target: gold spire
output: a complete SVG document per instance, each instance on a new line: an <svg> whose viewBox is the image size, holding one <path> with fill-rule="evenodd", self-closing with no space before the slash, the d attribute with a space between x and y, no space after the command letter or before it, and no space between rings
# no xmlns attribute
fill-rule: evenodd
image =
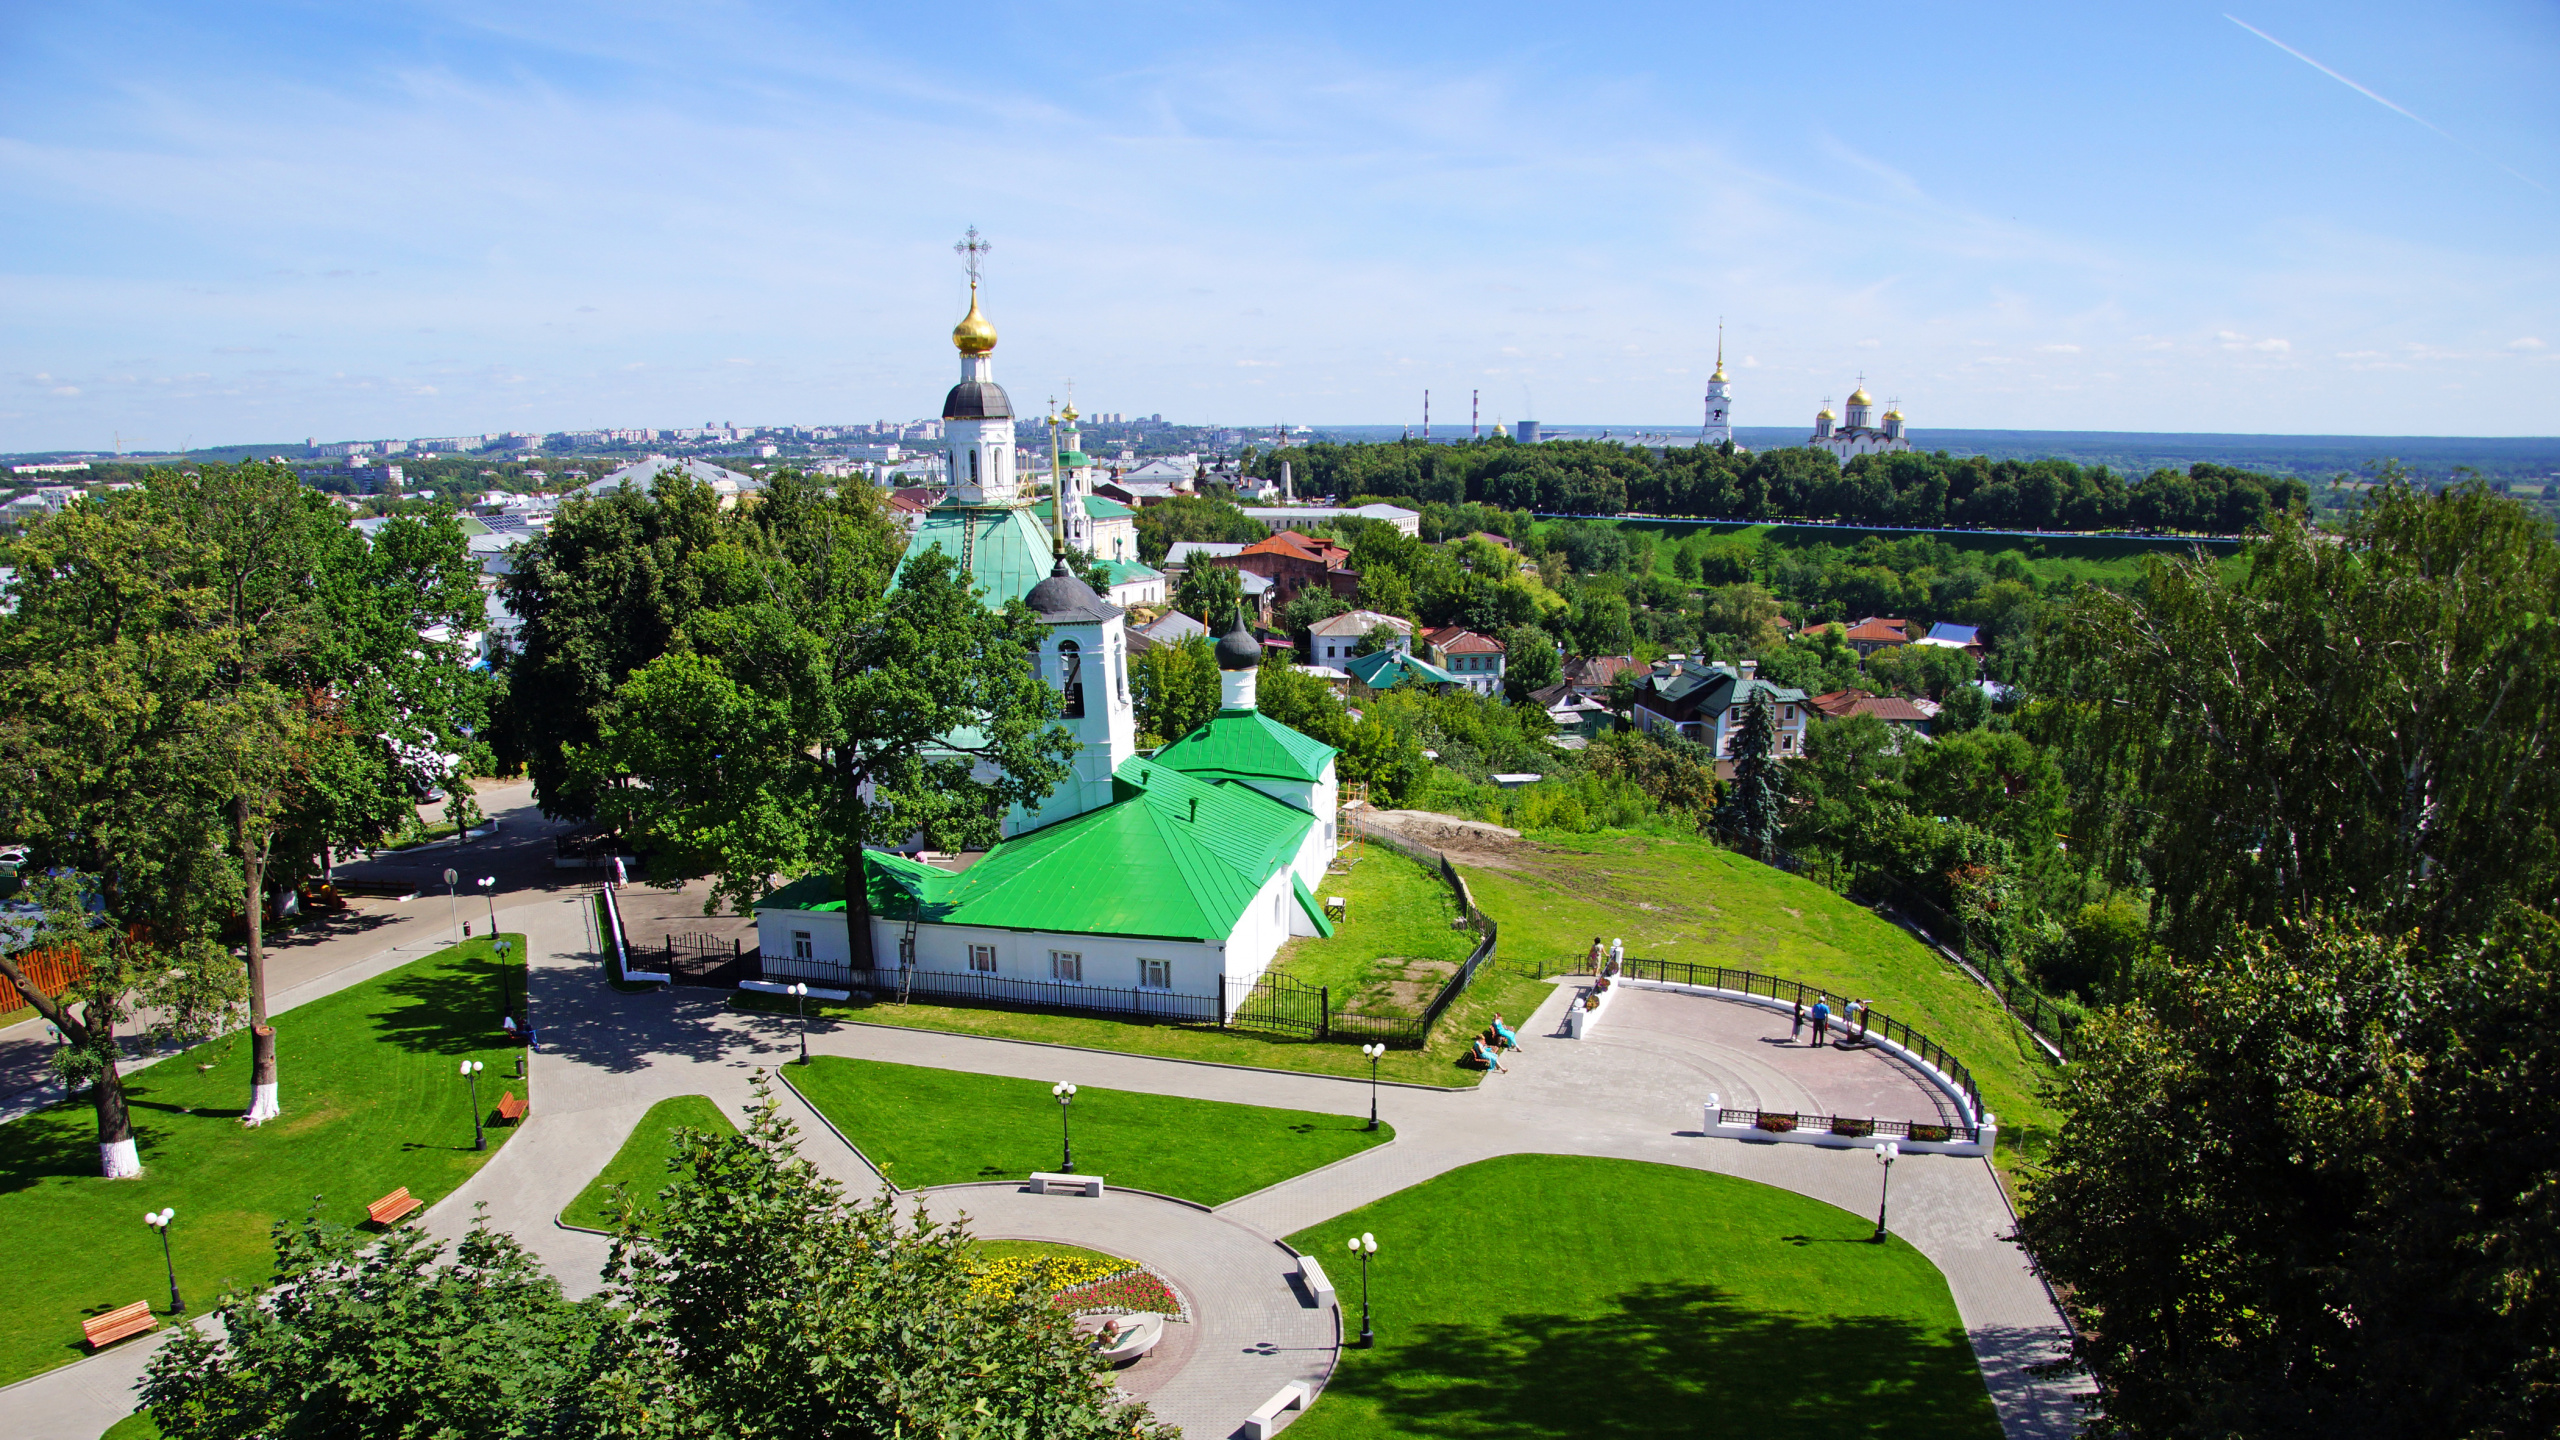
<svg viewBox="0 0 2560 1440"><path fill-rule="evenodd" d="M1723 325L1720 320L1716 362L1716 367L1711 379L1717 382L1725 382L1727 378L1725 373L1722 349L1722 339Z"/></svg>
<svg viewBox="0 0 2560 1440"><path fill-rule="evenodd" d="M969 312L955 327L952 333L953 342L959 351L967 355L982 356L988 354L997 344L997 330L982 314L978 303L977 286L973 281Z"/></svg>

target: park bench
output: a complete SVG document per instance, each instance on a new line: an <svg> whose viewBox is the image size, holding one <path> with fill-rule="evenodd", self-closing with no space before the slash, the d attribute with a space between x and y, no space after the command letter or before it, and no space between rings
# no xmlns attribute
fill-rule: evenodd
<svg viewBox="0 0 2560 1440"><path fill-rule="evenodd" d="M102 1315L83 1320L83 1328L87 1343L94 1352L122 1339L154 1329L158 1322L151 1312L147 1301L138 1301Z"/></svg>
<svg viewBox="0 0 2560 1440"><path fill-rule="evenodd" d="M496 1111L504 1121L512 1124L520 1120L529 1108L529 1101L518 1098L510 1091L503 1094Z"/></svg>
<svg viewBox="0 0 2560 1440"><path fill-rule="evenodd" d="M1320 1309L1334 1302L1336 1297L1334 1288L1322 1267L1313 1255L1301 1255L1298 1260L1298 1274L1305 1285L1316 1307Z"/></svg>
<svg viewBox="0 0 2560 1440"><path fill-rule="evenodd" d="M1029 1176L1029 1187L1033 1194L1048 1194L1053 1189L1078 1192L1087 1197L1100 1198L1105 1192L1104 1180L1102 1176L1049 1172L1035 1172Z"/></svg>
<svg viewBox="0 0 2560 1440"><path fill-rule="evenodd" d="M1251 1440L1267 1440L1277 1432L1279 1414L1290 1409L1303 1409L1310 1397L1304 1382L1291 1381L1249 1415L1244 1423L1244 1434Z"/></svg>
<svg viewBox="0 0 2560 1440"><path fill-rule="evenodd" d="M369 1217L372 1222L387 1227L419 1208L421 1203L414 1199L406 1187L401 1187L369 1205Z"/></svg>

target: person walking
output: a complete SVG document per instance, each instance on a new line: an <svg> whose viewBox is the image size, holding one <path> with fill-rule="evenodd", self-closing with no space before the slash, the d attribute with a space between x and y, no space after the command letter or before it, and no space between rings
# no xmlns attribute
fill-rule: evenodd
<svg viewBox="0 0 2560 1440"><path fill-rule="evenodd" d="M1814 1048L1822 1048L1826 1042L1830 1024L1831 1010L1826 995L1818 999L1813 1009L1812 1015Z"/></svg>
<svg viewBox="0 0 2560 1440"><path fill-rule="evenodd" d="M1791 1034L1791 1043L1800 1042L1807 1019L1807 1010L1800 997L1794 1003L1793 1008Z"/></svg>
<svg viewBox="0 0 2560 1440"><path fill-rule="evenodd" d="M1605 948L1602 938L1595 935L1592 941L1588 959L1588 969L1595 975L1602 973L1605 956Z"/></svg>
<svg viewBox="0 0 2560 1440"><path fill-rule="evenodd" d="M1869 1008L1867 1002L1860 998L1849 1001L1848 1016L1851 1032L1847 1039L1849 1043L1864 1044Z"/></svg>

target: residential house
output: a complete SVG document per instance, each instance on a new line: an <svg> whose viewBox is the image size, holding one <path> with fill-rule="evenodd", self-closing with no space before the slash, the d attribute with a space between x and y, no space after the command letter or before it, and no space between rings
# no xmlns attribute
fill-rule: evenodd
<svg viewBox="0 0 2560 1440"><path fill-rule="evenodd" d="M1643 669L1630 654L1594 656L1578 656L1567 658L1562 665L1562 681L1576 697L1605 697L1615 677L1623 671Z"/></svg>
<svg viewBox="0 0 2560 1440"><path fill-rule="evenodd" d="M1414 627L1411 621L1370 610L1356 609L1313 623L1309 632L1311 649L1304 662L1343 668L1355 657L1363 639L1371 630L1383 626L1397 632L1398 640L1391 648L1400 653L1411 654Z"/></svg>
<svg viewBox="0 0 2560 1440"><path fill-rule="evenodd" d="M1845 640L1863 659L1881 649L1910 643L1907 620L1892 618L1869 617L1849 626L1844 633Z"/></svg>
<svg viewBox="0 0 2560 1440"><path fill-rule="evenodd" d="M1729 761L1739 705L1765 703L1772 705L1775 734L1773 753L1781 757L1802 756L1811 707L1804 691L1757 679L1755 661L1745 660L1736 665L1691 658L1656 665L1640 680L1632 716L1636 726L1648 732L1668 731L1709 746L1720 761Z"/></svg>
<svg viewBox="0 0 2560 1440"><path fill-rule="evenodd" d="M1985 654L1985 647L1979 639L1979 627L1940 622L1933 625L1927 635L1914 643L1923 646L1960 649L1977 660Z"/></svg>
<svg viewBox="0 0 2560 1440"><path fill-rule="evenodd" d="M1285 531L1243 547L1233 556L1203 557L1202 563L1220 565L1268 580L1273 590L1268 605L1287 605L1307 589L1322 589L1347 601L1357 596L1358 574L1343 567L1350 552L1333 540Z"/></svg>
<svg viewBox="0 0 2560 1440"><path fill-rule="evenodd" d="M1812 697L1807 703L1818 713L1830 718L1841 718L1861 714L1873 715L1889 724L1923 735L1928 734L1936 708L1903 697L1879 696L1864 689L1850 688Z"/></svg>
<svg viewBox="0 0 2560 1440"><path fill-rule="evenodd" d="M1350 677L1354 697L1383 691L1402 684L1460 685L1467 683L1462 677L1406 651L1390 649L1344 660L1339 667Z"/></svg>
<svg viewBox="0 0 2560 1440"><path fill-rule="evenodd" d="M1235 556L1242 552L1244 545L1236 542L1175 542L1169 545L1162 567L1169 576L1179 577L1193 564Z"/></svg>
<svg viewBox="0 0 2560 1440"><path fill-rule="evenodd" d="M1479 694L1489 696L1501 693L1507 649L1502 641L1458 626L1446 626L1425 635L1426 656L1442 668L1459 676L1462 682Z"/></svg>
<svg viewBox="0 0 2560 1440"><path fill-rule="evenodd" d="M1263 523L1276 532L1304 524L1318 524L1345 518L1367 519L1392 524L1406 535L1419 537L1420 512L1387 503L1372 503L1354 507L1316 506L1242 507L1244 515Z"/></svg>

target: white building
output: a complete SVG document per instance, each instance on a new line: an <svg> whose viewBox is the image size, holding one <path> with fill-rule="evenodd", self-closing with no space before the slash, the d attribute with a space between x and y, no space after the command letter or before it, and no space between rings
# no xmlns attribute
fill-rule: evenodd
<svg viewBox="0 0 2560 1440"><path fill-rule="evenodd" d="M1712 446L1733 444L1728 384L1723 362L1721 325L1719 331L1716 367L1710 378L1705 399L1705 419L1701 434L1701 443Z"/></svg>
<svg viewBox="0 0 2560 1440"><path fill-rule="evenodd" d="M1383 502L1354 507L1318 506L1240 507L1245 515L1264 524L1274 532L1342 518L1361 518L1392 524L1406 535L1418 537L1420 512Z"/></svg>
<svg viewBox="0 0 2560 1440"><path fill-rule="evenodd" d="M1391 648L1403 654L1412 654L1413 624L1403 618L1365 609L1359 609L1319 621L1310 626L1311 653L1303 658L1306 663L1339 668L1355 657L1362 639L1374 628L1384 626L1396 632L1399 640Z"/></svg>
<svg viewBox="0 0 2560 1440"><path fill-rule="evenodd" d="M1813 433L1807 443L1811 447L1829 450L1843 463L1861 454L1907 452L1913 448L1904 433L1904 418L1897 408L1886 409L1880 426L1870 424L1873 402L1862 382L1847 400L1845 423L1835 425L1835 417L1827 405L1817 414Z"/></svg>

